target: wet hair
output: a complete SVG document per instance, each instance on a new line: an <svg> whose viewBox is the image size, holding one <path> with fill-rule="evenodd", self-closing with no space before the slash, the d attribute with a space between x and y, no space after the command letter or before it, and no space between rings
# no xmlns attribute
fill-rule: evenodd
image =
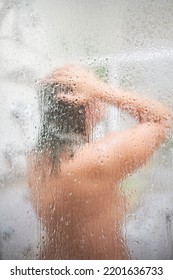
<svg viewBox="0 0 173 280"><path fill-rule="evenodd" d="M47 152L51 160L52 164L52 172L57 165L60 169L61 153L65 150L72 157L73 157L75 149L87 141L86 128L86 115L85 106L72 103L68 103L67 101L57 99L58 93L72 94L72 90L68 87L57 83L53 83L51 84L46 84L42 85L39 91L39 99L40 121L40 125L38 139L38 147L39 151L43 152Z"/></svg>

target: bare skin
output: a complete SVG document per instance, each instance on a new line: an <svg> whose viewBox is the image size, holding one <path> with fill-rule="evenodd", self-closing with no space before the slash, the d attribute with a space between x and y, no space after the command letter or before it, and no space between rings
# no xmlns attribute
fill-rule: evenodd
<svg viewBox="0 0 173 280"><path fill-rule="evenodd" d="M119 182L145 164L155 151L165 139L172 119L172 115L168 109L155 100L147 100L133 93L129 93L119 91L96 79L93 74L76 66L69 65L59 69L50 76L46 77L46 82L51 83L56 81L70 86L74 88L74 95L61 95L56 98L62 98L68 102L90 104L94 102L108 103L128 113L138 121L138 124L131 128L120 132L113 132L98 140L93 143L88 143L78 150L73 159L70 159L68 153L62 155L61 171L50 176L50 159L46 154L41 158L36 154L30 156L28 173L29 175L29 182L33 204L37 213L46 229L47 233L47 241L42 252L41 258L48 259L126 259L130 258L121 230L122 223L125 213L125 200L123 194L119 191L118 186ZM87 121L88 125L87 130L88 135L91 132L93 120L98 121L100 117L90 110Z"/></svg>

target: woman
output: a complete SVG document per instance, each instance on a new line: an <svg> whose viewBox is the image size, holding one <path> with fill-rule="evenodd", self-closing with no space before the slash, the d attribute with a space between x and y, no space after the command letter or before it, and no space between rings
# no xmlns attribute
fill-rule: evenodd
<svg viewBox="0 0 173 280"><path fill-rule="evenodd" d="M165 139L172 117L168 109L156 101L145 99L135 94L122 92L112 88L107 84L96 79L92 73L76 66L71 65L60 68L42 81L40 97L41 124L37 147L30 156L28 174L33 205L46 230L46 241L43 246L40 258L47 259L125 259L130 258L121 230L122 223L125 212L125 201L123 195L118 188L118 183L124 178L146 163L149 158ZM94 125L103 117L103 103L111 104L128 113L138 121L137 125L124 131L111 133L102 138L90 144L90 134Z"/></svg>

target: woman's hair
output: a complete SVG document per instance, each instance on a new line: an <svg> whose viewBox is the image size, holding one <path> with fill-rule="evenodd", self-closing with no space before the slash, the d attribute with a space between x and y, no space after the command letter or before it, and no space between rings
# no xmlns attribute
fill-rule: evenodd
<svg viewBox="0 0 173 280"><path fill-rule="evenodd" d="M72 158L76 148L83 144L87 141L86 128L86 115L85 106L67 102L67 101L57 99L58 93L72 94L72 90L68 87L57 83L49 84L48 83L42 85L39 91L39 101L40 119L41 121L39 130L38 141L37 149L42 152L46 152L49 156L52 162L52 172L57 165L60 169L60 156L63 151L67 152Z"/></svg>

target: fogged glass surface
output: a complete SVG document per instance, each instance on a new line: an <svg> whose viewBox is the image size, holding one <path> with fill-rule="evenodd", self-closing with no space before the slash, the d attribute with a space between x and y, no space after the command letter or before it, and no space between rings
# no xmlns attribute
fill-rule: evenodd
<svg viewBox="0 0 173 280"><path fill-rule="evenodd" d="M43 122L39 100L38 87L39 81L59 67L65 64L79 64L93 70L98 77L117 88L135 91L143 96L152 97L167 105L170 109L173 108L172 90L173 86L173 4L172 0L142 1L134 0L84 1L76 0L58 1L24 0L0 0L0 62L1 66L0 81L0 130L1 134L0 147L0 259L22 259L55 258L72 258L66 245L66 241L71 238L74 253L79 246L86 253L80 258L87 258L88 254L86 240L90 240L90 258L95 258L95 251L101 247L94 249L93 229L97 228L98 220L94 218L94 208L99 220L105 213L113 224L115 216L119 221L119 225L115 230L115 236L117 248L111 248L116 251L121 243L126 244L127 256L133 259L173 259L173 191L172 184L173 178L172 165L173 143L172 136L164 143L147 164L123 181L119 186L120 199L123 205L123 219L119 208L116 212L111 211L114 201L113 197L117 195L117 188L112 192L109 202L104 200L108 190L93 195L93 189L98 188L94 184L88 188L88 192L80 200L72 190L66 195L61 195L63 202L59 200L59 205L64 209L59 219L59 226L51 227L51 223L45 224L45 219L52 221L56 219L56 209L55 202L60 191L56 186L56 158L53 167L48 165L47 157L39 156L38 139L39 133L48 135L48 130L43 132ZM128 115L109 105L104 105L105 111L104 118L92 129L89 141L93 142L114 130L118 131L130 127L134 124L134 120ZM73 213L69 205L76 206L82 200L85 205L85 214L80 211L76 214L75 226L82 229L77 240L72 234L74 226L70 224ZM69 147L72 153L82 146L86 141L85 137L79 138L72 137ZM98 244L109 243L109 236L104 237L107 228L102 228L96 236ZM46 136L40 145L51 145L53 154L60 147L56 145L57 140L50 142ZM50 200L49 211L45 211L44 200L47 196ZM35 190L31 193L28 183L34 179ZM63 227L69 227L66 236L62 238ZM42 192L37 192L38 185L44 181ZM94 198L97 202L95 207L93 202L92 207L87 206ZM48 190L52 183L52 177L55 183L51 192ZM28 179L28 171L29 167L33 176ZM102 211L97 211L97 204L102 205ZM105 246L103 258L107 259L106 245ZM89 218L91 225L90 230L86 227ZM46 127L50 127L51 122L47 119ZM83 108L75 108L79 111ZM52 250L56 251L52 256Z"/></svg>

